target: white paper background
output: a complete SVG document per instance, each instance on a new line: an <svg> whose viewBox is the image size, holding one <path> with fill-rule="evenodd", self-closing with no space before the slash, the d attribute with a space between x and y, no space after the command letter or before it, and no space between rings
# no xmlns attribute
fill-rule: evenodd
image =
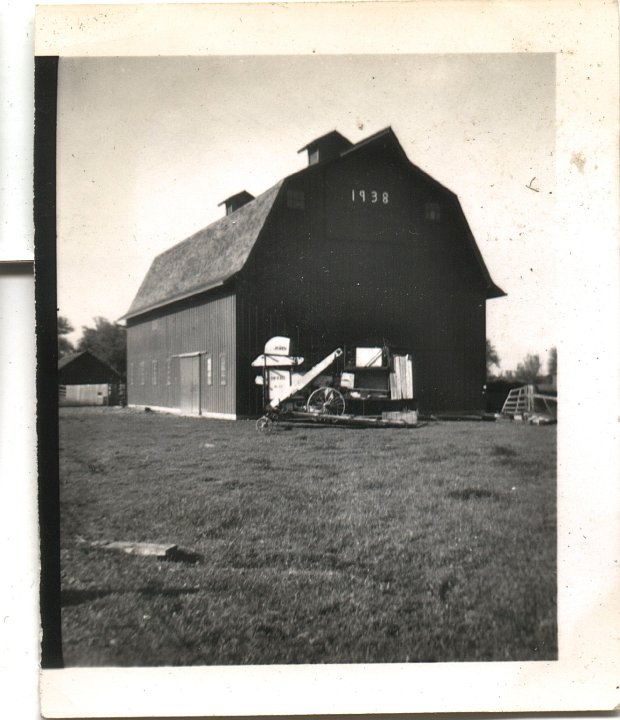
<svg viewBox="0 0 620 720"><path fill-rule="evenodd" d="M558 348L562 358L559 448L559 595L560 661L553 663L511 663L357 666L298 666L255 668L119 669L45 671L42 680L45 713L55 717L351 713L454 712L612 709L620 702L619 577L618 398L618 141L617 10L611 2L440 2L249 6L210 6L105 8L90 22L84 15L88 8L44 8L36 42L38 54L139 54L347 52L557 52L557 109L556 164L558 216L556 241L563 252L557 271L562 314ZM343 21L349 30L344 37L337 29ZM586 158L582 172L574 158ZM339 21L323 21L326 12ZM28 469L20 470L28 486Z"/></svg>

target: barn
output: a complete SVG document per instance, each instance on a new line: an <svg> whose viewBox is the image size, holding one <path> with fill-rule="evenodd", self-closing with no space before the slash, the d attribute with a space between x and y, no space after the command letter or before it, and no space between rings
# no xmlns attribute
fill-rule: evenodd
<svg viewBox="0 0 620 720"><path fill-rule="evenodd" d="M59 405L115 405L124 403L124 392L125 388L121 376L116 370L89 351L82 351L64 356L58 362Z"/></svg>
<svg viewBox="0 0 620 720"><path fill-rule="evenodd" d="M473 412L482 409L486 367L486 301L505 294L491 279L456 195L410 162L391 127L354 144L335 130L314 140L298 151L307 153L308 165L256 197L245 191L224 200L225 216L156 257L125 316L128 344L128 404L231 419L261 414L261 396L251 364L270 336L289 336L296 353L306 357L306 368L336 348L395 346L413 356L415 397L421 412Z"/></svg>

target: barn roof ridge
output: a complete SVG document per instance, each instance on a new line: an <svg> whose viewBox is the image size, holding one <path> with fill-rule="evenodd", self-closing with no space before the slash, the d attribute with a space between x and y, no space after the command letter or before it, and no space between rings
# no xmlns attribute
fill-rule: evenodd
<svg viewBox="0 0 620 720"><path fill-rule="evenodd" d="M353 143L351 147L341 152L341 156L348 154L376 140L380 137L384 135L389 135L390 133L396 137L390 125L362 139L355 143Z"/></svg>

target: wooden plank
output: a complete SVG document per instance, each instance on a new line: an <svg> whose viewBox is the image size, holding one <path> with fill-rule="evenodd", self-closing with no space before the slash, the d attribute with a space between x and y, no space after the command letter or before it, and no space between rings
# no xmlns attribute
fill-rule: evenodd
<svg viewBox="0 0 620 720"><path fill-rule="evenodd" d="M413 399L414 395L413 388L413 375L412 360L410 355L405 356L405 384L406 388L405 397L407 399Z"/></svg>
<svg viewBox="0 0 620 720"><path fill-rule="evenodd" d="M370 416L348 415L321 415L295 411L290 416L301 421L307 421L320 424L368 427L417 427L417 416L414 412L415 422L408 422L402 419L383 419L382 417Z"/></svg>
<svg viewBox="0 0 620 720"><path fill-rule="evenodd" d="M414 376L413 359L411 356L408 356L408 372L410 391L411 399L415 398Z"/></svg>
<svg viewBox="0 0 620 720"><path fill-rule="evenodd" d="M404 396L404 388L403 367L402 356L394 355L394 364L395 370L397 391L397 395L395 399L402 399Z"/></svg>
<svg viewBox="0 0 620 720"><path fill-rule="evenodd" d="M397 421L401 421L414 426L418 421L418 417L416 411L406 410L402 410L400 411L384 411L382 414L382 420L388 422Z"/></svg>
<svg viewBox="0 0 620 720"><path fill-rule="evenodd" d="M390 383L390 399L394 400L399 399L398 396L397 384L396 373L389 373Z"/></svg>
<svg viewBox="0 0 620 720"><path fill-rule="evenodd" d="M177 545L173 544L160 544L144 542L117 541L99 544L103 549L120 551L131 555L152 556L159 558L167 558L177 550Z"/></svg>

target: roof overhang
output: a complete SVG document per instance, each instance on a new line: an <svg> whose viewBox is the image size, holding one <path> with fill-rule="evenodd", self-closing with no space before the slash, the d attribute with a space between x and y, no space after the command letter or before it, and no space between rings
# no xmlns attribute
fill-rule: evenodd
<svg viewBox="0 0 620 720"><path fill-rule="evenodd" d="M162 308L167 306L187 299L206 292L222 287L234 279L235 276L228 276L195 288L187 292L166 299L160 302L149 305L129 312L120 318L118 322L128 320Z"/></svg>
<svg viewBox="0 0 620 720"><path fill-rule="evenodd" d="M507 296L507 293L503 291L503 290L493 283L487 287L487 291L486 296L487 299L491 299L503 297Z"/></svg>

